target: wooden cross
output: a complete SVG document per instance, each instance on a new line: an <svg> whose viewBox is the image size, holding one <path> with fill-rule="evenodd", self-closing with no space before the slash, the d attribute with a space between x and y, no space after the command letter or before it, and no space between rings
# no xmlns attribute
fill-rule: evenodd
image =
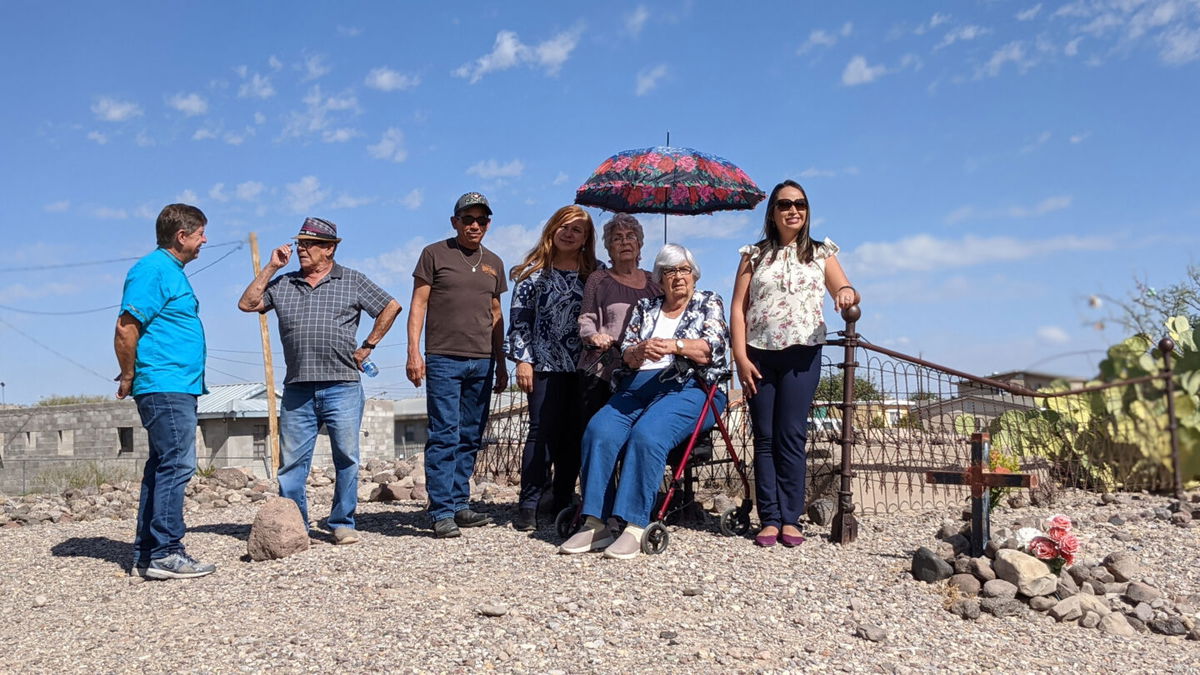
<svg viewBox="0 0 1200 675"><path fill-rule="evenodd" d="M970 552L973 557L983 556L985 547L990 538L990 487L1019 487L1028 488L1037 487L1037 475L1016 473L1001 473L989 471L987 462L990 446L990 435L986 433L976 433L971 436L971 465L964 471L930 471L926 473L926 482L934 484L971 486L972 512L970 546Z"/></svg>

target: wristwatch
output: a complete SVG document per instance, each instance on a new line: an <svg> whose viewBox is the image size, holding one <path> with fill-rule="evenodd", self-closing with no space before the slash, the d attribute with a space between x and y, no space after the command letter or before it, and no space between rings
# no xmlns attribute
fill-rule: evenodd
<svg viewBox="0 0 1200 675"><path fill-rule="evenodd" d="M685 345L683 339L675 339L675 354L682 354Z"/></svg>
<svg viewBox="0 0 1200 675"><path fill-rule="evenodd" d="M377 345L368 341L369 340L364 340L360 348L364 348L368 349L373 350Z"/></svg>

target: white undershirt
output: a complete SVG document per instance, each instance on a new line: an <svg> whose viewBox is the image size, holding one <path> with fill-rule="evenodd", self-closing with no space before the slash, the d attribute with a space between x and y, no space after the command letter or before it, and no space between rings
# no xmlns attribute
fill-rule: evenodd
<svg viewBox="0 0 1200 675"><path fill-rule="evenodd" d="M674 339L674 335L682 317L682 312L673 319L660 312L651 335L652 338ZM671 365L675 357L674 354L669 353L655 361L646 361L640 366L639 370L645 371L663 369Z"/></svg>

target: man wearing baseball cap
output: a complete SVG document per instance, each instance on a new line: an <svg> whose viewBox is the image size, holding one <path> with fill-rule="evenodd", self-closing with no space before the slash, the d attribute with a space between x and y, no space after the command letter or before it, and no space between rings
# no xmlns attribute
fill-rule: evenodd
<svg viewBox="0 0 1200 675"><path fill-rule="evenodd" d="M414 271L414 287L408 322L408 378L416 387L425 382L429 432L425 450L426 487L435 537L444 538L461 536L460 527L476 527L491 523L491 516L473 511L469 505L469 488L488 415L491 391L500 392L507 388L508 376L503 350L504 328L500 297L507 289L503 260L482 245L493 213L484 194L469 191L457 200L450 222L457 235L424 248ZM420 348L422 330L425 334L424 357Z"/></svg>
<svg viewBox="0 0 1200 675"><path fill-rule="evenodd" d="M322 423L328 432L336 474L333 501L327 523L336 544L353 544L361 539L355 528L359 458L359 441L364 399L359 373L363 363L389 330L402 307L393 297L361 273L336 263L333 258L339 241L336 223L312 217L305 220L296 239L300 270L272 278L290 260L292 248L289 243L274 249L268 262L244 292L237 306L244 312L276 311L286 366L280 423L283 456L278 478L281 495L296 501L307 527L309 521L305 489L317 436ZM362 310L376 320L365 340L356 348L356 335Z"/></svg>

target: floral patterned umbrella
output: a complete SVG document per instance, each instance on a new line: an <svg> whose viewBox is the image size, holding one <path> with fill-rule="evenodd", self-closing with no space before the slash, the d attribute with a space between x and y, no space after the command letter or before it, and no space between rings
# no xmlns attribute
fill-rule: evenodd
<svg viewBox="0 0 1200 675"><path fill-rule="evenodd" d="M723 210L753 209L766 195L740 168L723 158L684 147L657 146L620 152L603 162L586 182L578 188L575 203L616 212L697 215Z"/></svg>

